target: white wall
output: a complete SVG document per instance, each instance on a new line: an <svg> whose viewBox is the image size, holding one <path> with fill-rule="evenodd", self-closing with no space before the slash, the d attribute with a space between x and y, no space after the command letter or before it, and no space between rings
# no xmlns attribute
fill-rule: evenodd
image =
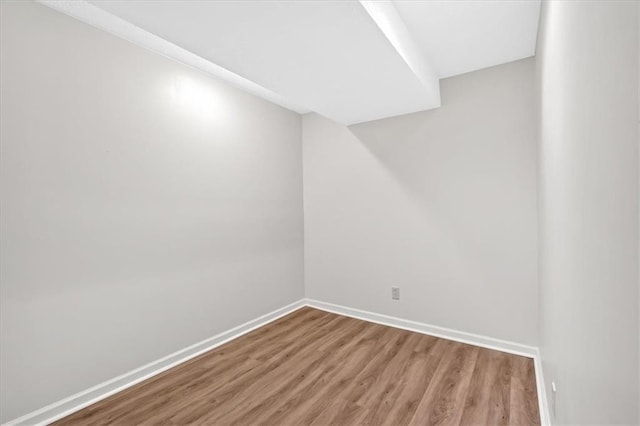
<svg viewBox="0 0 640 426"><path fill-rule="evenodd" d="M537 344L537 285L536 129L534 93L534 61L529 59L442 80L443 105L440 109L382 120L346 128L315 114L303 115L304 212L305 216L305 281L307 297L431 324L527 344ZM391 286L401 287L401 301L391 301Z"/></svg>
<svg viewBox="0 0 640 426"><path fill-rule="evenodd" d="M550 381L554 381L558 389L555 424L637 424L638 420L638 73L638 4L631 1L552 1L544 4L537 55L541 95L540 190L540 239L541 327L540 344L548 393Z"/></svg>
<svg viewBox="0 0 640 426"><path fill-rule="evenodd" d="M24 2L2 2L1 43L1 183L1 372L1 406L3 422L101 382L287 304L304 296L300 116L240 91L195 70L158 56L40 5Z"/></svg>

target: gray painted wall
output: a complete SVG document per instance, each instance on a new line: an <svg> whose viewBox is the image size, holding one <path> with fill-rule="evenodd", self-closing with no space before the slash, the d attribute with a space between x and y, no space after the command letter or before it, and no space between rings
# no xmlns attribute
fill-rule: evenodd
<svg viewBox="0 0 640 426"><path fill-rule="evenodd" d="M0 301L1 418L4 422L128 371L303 297L303 239L300 116L233 88L213 78L135 46L40 5L24 2L2 2L1 41L1 243Z"/></svg>
<svg viewBox="0 0 640 426"><path fill-rule="evenodd" d="M538 284L537 279L537 184L535 98L533 89L535 61L527 59L444 80L441 85L443 105L440 109L372 122L347 128L315 114L303 115L305 247L305 281L307 297L384 314L527 344L537 345ZM401 301L390 300L392 286L401 287Z"/></svg>
<svg viewBox="0 0 640 426"><path fill-rule="evenodd" d="M548 394L552 402L549 385L553 380L558 388L555 424L638 424L638 69L638 4L633 1L553 1L544 4L537 56L539 70L541 137L539 158L540 166L540 280L541 284L540 343Z"/></svg>

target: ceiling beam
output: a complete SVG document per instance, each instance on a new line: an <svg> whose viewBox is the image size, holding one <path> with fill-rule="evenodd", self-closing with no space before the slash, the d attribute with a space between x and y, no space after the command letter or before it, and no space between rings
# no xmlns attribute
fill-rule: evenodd
<svg viewBox="0 0 640 426"><path fill-rule="evenodd" d="M437 103L433 105L433 109L441 106L439 78L431 64L431 60L427 56L417 45L391 0L360 0L361 4L392 45L426 89L430 91Z"/></svg>
<svg viewBox="0 0 640 426"><path fill-rule="evenodd" d="M63 13L99 29L103 30L153 52L208 73L225 81L245 91L298 113L303 114L311 111L309 109L293 103L284 97L260 85L211 62L187 50L130 23L125 20L83 0L36 0L41 4Z"/></svg>

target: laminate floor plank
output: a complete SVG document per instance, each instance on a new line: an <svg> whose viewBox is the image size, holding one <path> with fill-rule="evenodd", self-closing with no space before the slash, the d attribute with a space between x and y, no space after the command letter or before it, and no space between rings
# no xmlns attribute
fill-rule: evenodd
<svg viewBox="0 0 640 426"><path fill-rule="evenodd" d="M442 339L438 339L425 351L415 351L416 355L408 367L400 392L396 400L388 407L384 407L386 411L378 424L401 425L408 424L413 417L421 400L428 388L444 355L450 346L451 342Z"/></svg>
<svg viewBox="0 0 640 426"><path fill-rule="evenodd" d="M434 376L431 381L410 422L413 425L459 425L464 409L464 403L479 349L480 348L469 345L452 342L448 350L442 358Z"/></svg>
<svg viewBox="0 0 640 426"><path fill-rule="evenodd" d="M409 333L402 330L394 330L390 338L365 367L361 369L351 382L346 384L338 394L334 403L329 406L314 420L312 424L356 424L361 423L360 417L364 414L362 407L370 406L379 402L376 397L388 382L390 373L384 373L390 371L395 371L408 360L413 346L416 342Z"/></svg>
<svg viewBox="0 0 640 426"><path fill-rule="evenodd" d="M376 350L376 346L373 342L365 340L360 340L352 349L347 356L340 359L336 370L326 380L323 387L319 389L311 399L302 402L301 406L294 408L290 413L285 413L281 423L286 424L290 424L294 423L303 424L311 424L321 415L323 411L333 404L335 400L343 394L346 388L367 365L374 360L377 354Z"/></svg>
<svg viewBox="0 0 640 426"><path fill-rule="evenodd" d="M537 393L536 387L534 366L527 358L517 357L512 360L513 370L511 377L510 405L511 409L511 424L523 425L534 424L540 424Z"/></svg>
<svg viewBox="0 0 640 426"><path fill-rule="evenodd" d="M260 378L234 395L234 408L228 411L204 417L213 424L226 424L248 412L251 412L252 408L265 406L263 397L269 394L269 388L272 395L285 396L286 390L294 388L296 383L305 376L309 375L312 367L316 368L329 356L330 352L352 347L357 344L352 337L360 332L367 324L358 324L352 328L340 328L333 334L328 344L322 346L320 341L309 341L305 338L306 344L299 348L291 349L291 353L286 356L286 362L272 363L272 368ZM339 332L348 331L339 336ZM256 398L257 394L262 396Z"/></svg>
<svg viewBox="0 0 640 426"><path fill-rule="evenodd" d="M310 409L316 399L323 396L323 390L331 387L327 385L339 374L344 365L344 355L336 350L335 352L325 352L329 355L325 360L320 368L311 375L307 375L300 380L300 386L296 387L290 394L281 398L279 404L274 404L272 408L265 411L265 424L283 424L287 419L315 411ZM358 341L361 346L369 346L376 343L380 339L392 332L390 329L385 330L383 327L374 327Z"/></svg>
<svg viewBox="0 0 640 426"><path fill-rule="evenodd" d="M56 425L348 425L356 424L377 425L540 425L534 367L531 359L372 323L305 307L101 401L57 421Z"/></svg>
<svg viewBox="0 0 640 426"><path fill-rule="evenodd" d="M468 390L461 425L472 425L485 424L500 425L509 424L511 371L511 356L501 352L488 350L484 350L479 353Z"/></svg>

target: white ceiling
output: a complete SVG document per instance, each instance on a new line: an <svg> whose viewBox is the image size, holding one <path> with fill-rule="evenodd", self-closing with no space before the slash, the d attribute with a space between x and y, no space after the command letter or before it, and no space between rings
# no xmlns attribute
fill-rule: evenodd
<svg viewBox="0 0 640 426"><path fill-rule="evenodd" d="M452 1L432 0L430 1L394 1L395 6L418 45L431 60L440 78L444 78L524 58L535 55L536 40L540 9L540 2L527 0L456 0Z"/></svg>
<svg viewBox="0 0 640 426"><path fill-rule="evenodd" d="M213 73L270 100L297 111L314 111L343 124L351 124L440 107L439 79L531 56L535 51L540 0L412 1L231 1L93 0L89 2L42 0L45 4L146 47Z"/></svg>

